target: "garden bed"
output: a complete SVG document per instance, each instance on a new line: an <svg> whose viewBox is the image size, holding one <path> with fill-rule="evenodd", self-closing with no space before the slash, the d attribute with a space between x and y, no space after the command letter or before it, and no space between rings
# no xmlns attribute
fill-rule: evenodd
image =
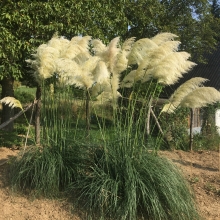
<svg viewBox="0 0 220 220"><path fill-rule="evenodd" d="M187 180L188 180L194 191L198 207L199 207L201 215L207 220L216 220L220 219L220 211L219 207L220 201L220 173L219 169L220 163L219 153L212 151L191 152L177 151L163 151L158 153L168 158L176 164L183 172ZM11 219L12 220L23 220L27 219L32 220L38 219L47 220L51 219L58 220L69 220L67 219L78 220L83 219L83 214L74 209L68 201L64 199L51 200L42 198L35 199L29 196L14 194L10 191L7 182L7 174L8 160L11 156L15 156L19 151L2 147L0 149L0 203L2 204L0 208L1 220Z"/></svg>

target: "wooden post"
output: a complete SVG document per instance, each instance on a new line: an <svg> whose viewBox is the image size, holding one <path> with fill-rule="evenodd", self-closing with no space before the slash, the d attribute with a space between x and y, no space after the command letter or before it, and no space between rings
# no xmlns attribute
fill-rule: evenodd
<svg viewBox="0 0 220 220"><path fill-rule="evenodd" d="M152 98L151 98L148 104L148 109L146 121L146 133L147 139L149 137L150 133L150 118L151 110Z"/></svg>
<svg viewBox="0 0 220 220"><path fill-rule="evenodd" d="M194 114L194 110L192 107L190 110L190 136L189 147L192 152L193 149L193 128Z"/></svg>

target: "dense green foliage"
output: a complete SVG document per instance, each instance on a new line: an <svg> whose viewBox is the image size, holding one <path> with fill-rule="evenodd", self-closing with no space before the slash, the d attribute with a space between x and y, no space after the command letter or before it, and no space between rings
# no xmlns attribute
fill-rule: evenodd
<svg viewBox="0 0 220 220"><path fill-rule="evenodd" d="M91 1L83 2L80 1L72 3L72 1L32 1L30 2L21 0L19 1L1 1L0 6L1 10L0 23L0 72L0 78L9 76L13 76L15 78L21 78L26 71L24 62L30 54L33 49L40 44L50 39L52 35L56 32L67 37L80 34L85 35L91 35L96 36L103 40L110 37L127 30L127 22L122 12L123 6L123 1L119 1L115 4L110 1L105 1L101 3L98 1L89 2Z"/></svg>
<svg viewBox="0 0 220 220"><path fill-rule="evenodd" d="M202 111L201 111L203 119L201 127L201 134L194 135L194 146L196 150L205 150L203 149L212 150L218 150L218 149L220 142L220 137L218 131L217 133L217 128L215 124L215 116L216 110L219 109L220 105L219 103L217 103L213 105L209 105L206 107L202 108Z"/></svg>
<svg viewBox="0 0 220 220"><path fill-rule="evenodd" d="M64 189L71 183L76 179L77 171L80 167L80 165L83 161L81 157L84 154L78 152L82 150L79 145L74 147L76 148L61 151L57 148L46 148L42 149L34 147L28 149L24 154L12 161L11 170L10 174L12 183L16 188L14 189L20 189L24 191L28 190L29 193L33 193L33 192L29 190L34 190L34 194L36 197L38 195L51 196L53 197L58 195L60 191Z"/></svg>
<svg viewBox="0 0 220 220"><path fill-rule="evenodd" d="M161 114L160 119L161 125L164 130L166 139L169 141L169 147L167 148L174 149L189 150L189 136L188 132L189 114L190 113L189 109L184 108L180 108L174 113L176 114Z"/></svg>
<svg viewBox="0 0 220 220"><path fill-rule="evenodd" d="M130 30L126 36L135 36L139 38L148 37L153 36L159 32L172 32L180 37L181 45L181 49L188 51L192 55L192 59L197 62L200 61L204 61L203 57L204 53L210 52L215 48L216 44L216 37L219 36L219 19L214 17L210 12L211 8L209 1L205 0L189 0L185 1L181 0L170 0L172 1L164 0L160 1L148 0L142 0L140 1L131 1L130 5L126 8L126 14L129 19L130 23Z"/></svg>

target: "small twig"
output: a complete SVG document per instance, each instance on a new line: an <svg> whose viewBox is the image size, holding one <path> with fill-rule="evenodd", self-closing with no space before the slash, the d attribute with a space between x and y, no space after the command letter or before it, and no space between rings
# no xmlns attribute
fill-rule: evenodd
<svg viewBox="0 0 220 220"><path fill-rule="evenodd" d="M156 116L154 113L155 112L151 109L153 108L150 108L150 112L154 118L159 129L162 135L164 136L164 133L162 129Z"/></svg>
<svg viewBox="0 0 220 220"><path fill-rule="evenodd" d="M9 119L9 120L5 122L0 125L0 129L4 128L6 126L13 121L19 117L23 114L35 104L36 103L33 103L28 106L23 110L22 110L13 117Z"/></svg>

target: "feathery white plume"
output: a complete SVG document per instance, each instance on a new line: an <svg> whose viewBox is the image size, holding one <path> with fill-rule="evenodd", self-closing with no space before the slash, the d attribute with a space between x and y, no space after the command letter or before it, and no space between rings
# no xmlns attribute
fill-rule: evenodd
<svg viewBox="0 0 220 220"><path fill-rule="evenodd" d="M120 48L118 46L120 38L118 37L117 37L112 40L111 41L108 46L106 51L106 55L107 61L109 64L110 71L113 72L113 70L117 60L117 56L120 50Z"/></svg>
<svg viewBox="0 0 220 220"><path fill-rule="evenodd" d="M113 97L111 92L104 92L106 91L103 92L99 95L96 97L96 101L97 100L99 104L112 103L112 102L114 99L114 97ZM121 97L121 95L118 91L117 93L117 98L120 97ZM116 103L113 103L113 107L114 105Z"/></svg>
<svg viewBox="0 0 220 220"><path fill-rule="evenodd" d="M126 57L126 53L125 51L121 51L121 53L120 51L116 57L116 60L114 65L113 68L112 72L117 73L115 74L119 74L121 73L125 70L127 69L128 65L128 59Z"/></svg>
<svg viewBox="0 0 220 220"><path fill-rule="evenodd" d="M107 82L109 83L110 77L110 72L108 70L106 65L104 61L99 61L93 74L94 78L94 81L101 84Z"/></svg>
<svg viewBox="0 0 220 220"><path fill-rule="evenodd" d="M200 87L201 86L207 81L207 79L200 77L196 77L187 81L178 87L175 91L171 96L169 100L169 103L164 105L164 106L161 112L165 112L170 113L174 112L180 105L184 98L189 94Z"/></svg>
<svg viewBox="0 0 220 220"><path fill-rule="evenodd" d="M0 102L5 104L12 108L18 107L17 108L23 109L23 108L19 100L18 100L13 97L4 97L4 98L0 100Z"/></svg>
<svg viewBox="0 0 220 220"><path fill-rule="evenodd" d="M122 44L122 52L123 50L127 58L128 56L131 51L131 50L136 38L134 37L132 37L128 39Z"/></svg>
<svg viewBox="0 0 220 220"><path fill-rule="evenodd" d="M137 75L136 71L138 70L133 70L131 71L125 76L121 82L120 87L122 88L126 87L127 88L131 88L133 85L135 81L136 73Z"/></svg>
<svg viewBox="0 0 220 220"><path fill-rule="evenodd" d="M190 93L186 96L184 98L180 104L180 105L184 107L197 108L203 107L207 105L208 104L212 104L216 102L220 101L220 92L215 89L216 88L210 87L200 87Z"/></svg>
<svg viewBox="0 0 220 220"><path fill-rule="evenodd" d="M134 43L130 53L128 56L128 64L130 65L134 64L138 64L144 59L146 55L149 51L158 47L156 43L155 43L151 40L147 38L144 38L139 40Z"/></svg>
<svg viewBox="0 0 220 220"><path fill-rule="evenodd" d="M59 55L59 56L63 56L63 55L66 51L67 47L68 48L70 41L64 38L65 37L60 37L60 38L56 36L54 37L48 42L47 46L52 47L57 50L58 50L60 54Z"/></svg>
<svg viewBox="0 0 220 220"><path fill-rule="evenodd" d="M204 83L208 81L209 80L201 77L195 77L188 80L177 88L176 90L171 96L169 100L170 102L175 103L180 103L186 95L187 95L204 84Z"/></svg>
<svg viewBox="0 0 220 220"><path fill-rule="evenodd" d="M56 72L58 76L58 79L62 86L63 85L72 85L76 84L76 75L77 77L80 73L80 69L77 63L72 60L63 58L61 58L56 60Z"/></svg>
<svg viewBox="0 0 220 220"><path fill-rule="evenodd" d="M102 41L98 39L94 39L91 41L92 49L94 52L96 56L102 56L102 55L106 50L106 45L102 43Z"/></svg>
<svg viewBox="0 0 220 220"><path fill-rule="evenodd" d="M175 39L175 38L179 36L176 35L171 33L165 32L164 33L160 33L150 39L157 44L158 45L159 45L167 41L171 41Z"/></svg>

